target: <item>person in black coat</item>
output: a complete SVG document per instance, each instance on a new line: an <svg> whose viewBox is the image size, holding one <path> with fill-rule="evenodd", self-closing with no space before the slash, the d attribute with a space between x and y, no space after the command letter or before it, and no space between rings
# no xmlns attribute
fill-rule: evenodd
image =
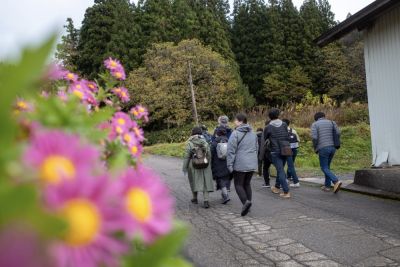
<svg viewBox="0 0 400 267"><path fill-rule="evenodd" d="M228 190L230 187L231 176L229 171L227 167L227 163L226 156L224 157L218 156L218 144L228 143L228 139L226 135L227 133L225 129L221 128L216 131L216 136L211 145L212 162L211 162L213 177L216 182L217 186L217 190L221 190L222 200L222 204L227 204L230 200Z"/></svg>

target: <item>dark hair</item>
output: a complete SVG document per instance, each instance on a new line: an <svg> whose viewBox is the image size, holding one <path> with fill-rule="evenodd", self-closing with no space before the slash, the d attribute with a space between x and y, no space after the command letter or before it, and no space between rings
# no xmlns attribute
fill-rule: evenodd
<svg viewBox="0 0 400 267"><path fill-rule="evenodd" d="M202 130L201 127L194 127L192 130L192 135L201 135L202 134Z"/></svg>
<svg viewBox="0 0 400 267"><path fill-rule="evenodd" d="M314 116L314 120L317 121L322 118L325 118L325 113L321 112L317 112Z"/></svg>
<svg viewBox="0 0 400 267"><path fill-rule="evenodd" d="M286 119L282 119L283 122L287 124L288 127L290 124L290 120L285 118Z"/></svg>
<svg viewBox="0 0 400 267"><path fill-rule="evenodd" d="M227 134L227 133L226 129L225 129L221 127L217 129L216 134L218 136L226 136Z"/></svg>
<svg viewBox="0 0 400 267"><path fill-rule="evenodd" d="M235 116L236 120L243 123L247 123L247 118L246 114L242 113L240 113Z"/></svg>
<svg viewBox="0 0 400 267"><path fill-rule="evenodd" d="M271 120L273 120L278 119L280 114L280 110L276 108L274 108L270 110L268 115Z"/></svg>
<svg viewBox="0 0 400 267"><path fill-rule="evenodd" d="M263 131L263 129L261 128L259 128L258 127L257 132Z"/></svg>

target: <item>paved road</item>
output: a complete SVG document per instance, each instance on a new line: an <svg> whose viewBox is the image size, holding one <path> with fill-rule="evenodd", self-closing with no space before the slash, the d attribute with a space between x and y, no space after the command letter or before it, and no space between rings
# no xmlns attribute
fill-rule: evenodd
<svg viewBox="0 0 400 267"><path fill-rule="evenodd" d="M152 156L145 159L146 164L162 175L176 197L177 217L191 225L191 235L185 246L184 253L197 267L247 266L400 266L400 202L385 200L347 192L336 194L322 192L318 187L304 186L292 191L293 199L283 200L269 191L261 188L261 179L253 179L253 208L247 217L240 217L239 213L241 205L236 194L232 192L232 201L226 206L219 204L220 194L216 192L211 194L211 209L205 210L199 205L190 204L191 195L188 182L181 172L181 163L180 159Z"/></svg>

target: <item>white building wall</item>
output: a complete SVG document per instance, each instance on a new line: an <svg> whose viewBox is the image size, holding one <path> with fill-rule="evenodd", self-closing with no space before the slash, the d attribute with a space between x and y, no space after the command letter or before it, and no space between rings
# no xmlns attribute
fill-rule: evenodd
<svg viewBox="0 0 400 267"><path fill-rule="evenodd" d="M400 165L400 6L397 7L380 17L373 26L365 31L365 54L368 96L372 141L373 162L375 162L377 156L382 153L389 152L389 164L394 165Z"/></svg>

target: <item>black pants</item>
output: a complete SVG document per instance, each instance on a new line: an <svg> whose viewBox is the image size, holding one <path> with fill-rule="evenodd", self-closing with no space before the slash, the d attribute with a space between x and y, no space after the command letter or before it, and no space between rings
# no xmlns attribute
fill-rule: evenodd
<svg viewBox="0 0 400 267"><path fill-rule="evenodd" d="M270 168L272 164L271 157L266 155L264 158L263 167L263 174L264 180L266 185L270 185Z"/></svg>
<svg viewBox="0 0 400 267"><path fill-rule="evenodd" d="M253 174L253 172L236 172L236 171L233 173L234 177L234 183L236 191L243 205L247 200L250 201L252 200L252 195L251 184L250 184Z"/></svg>

